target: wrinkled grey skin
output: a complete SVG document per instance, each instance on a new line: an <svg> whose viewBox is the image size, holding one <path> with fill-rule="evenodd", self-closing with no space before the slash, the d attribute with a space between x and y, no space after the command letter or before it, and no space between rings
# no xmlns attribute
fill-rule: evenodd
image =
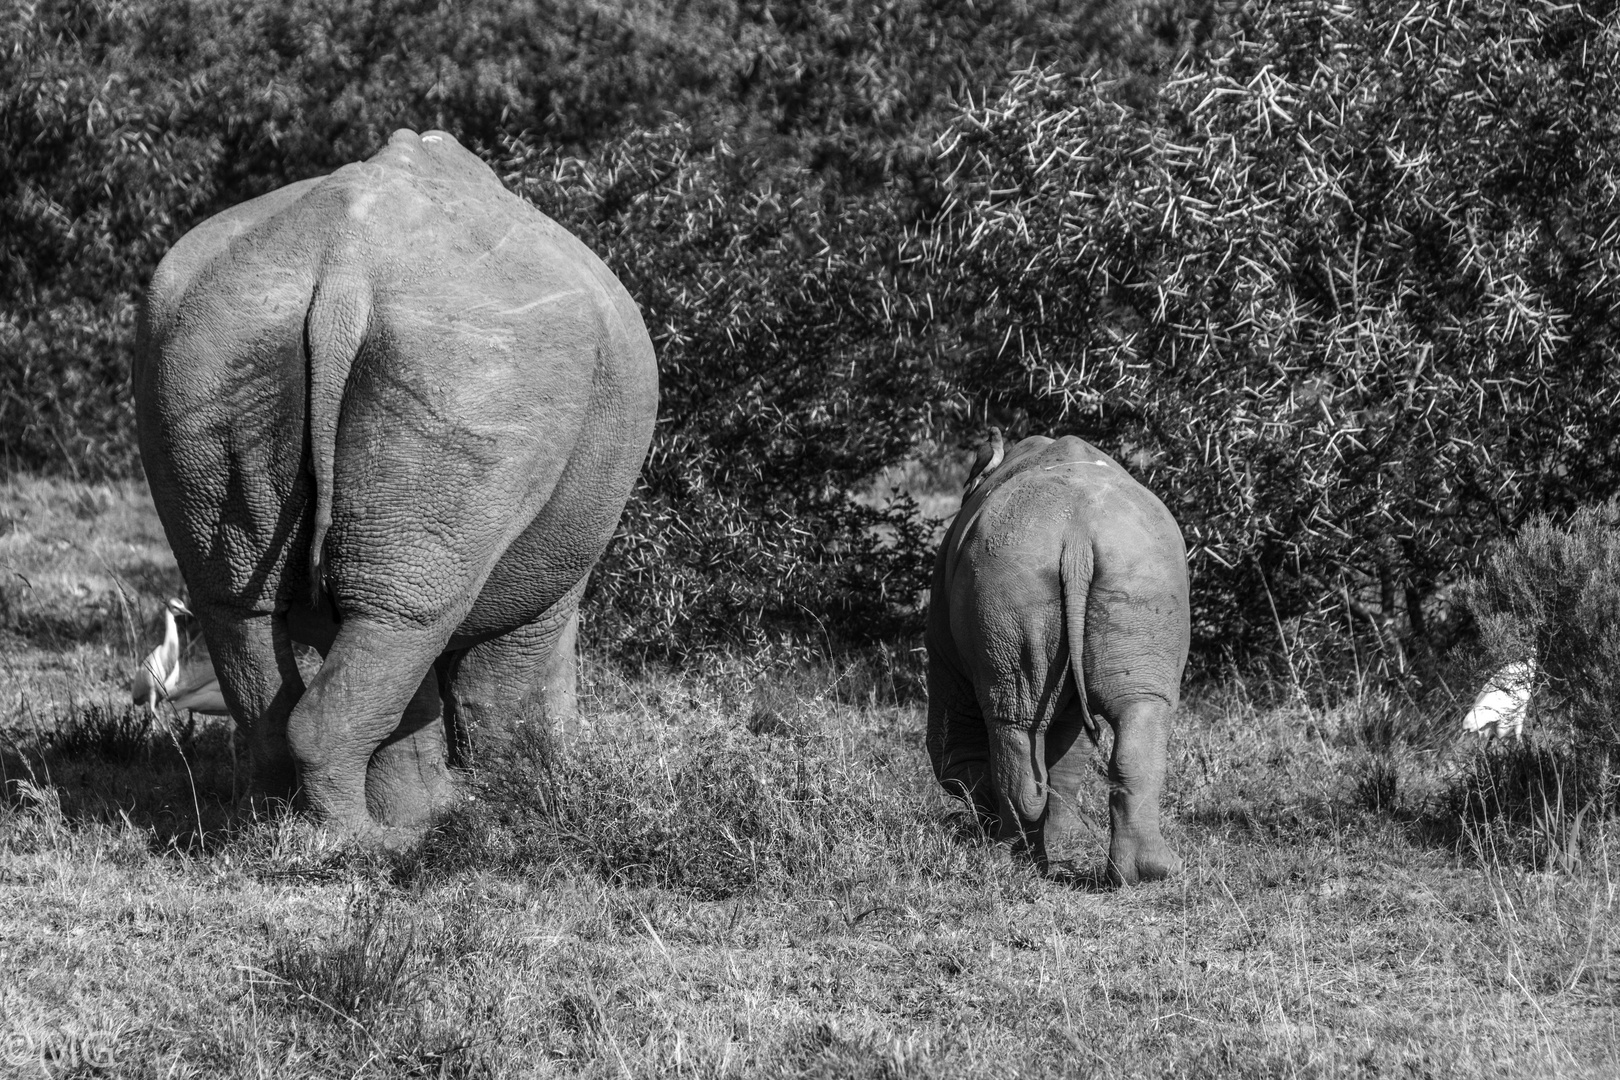
<svg viewBox="0 0 1620 1080"><path fill-rule="evenodd" d="M445 133L398 131L374 158L273 192L213 217L184 236L158 267L147 297L133 379L142 456L156 505L207 637L227 703L249 735L257 790L276 797L300 793L318 815L345 832L389 836L380 826L416 827L455 798L450 754L484 753L542 714L566 722L574 712L574 647L580 591L616 525L649 446L658 398L654 352L634 302L605 265L570 233L503 188L490 169ZM306 687L294 658L293 640L320 648L326 662Z"/></svg>
<svg viewBox="0 0 1620 1080"><path fill-rule="evenodd" d="M1030 437L1019 443L970 495L953 523L936 559L926 637L929 660L928 749L940 784L997 820L1001 839L1026 840L1042 865L1072 868L1078 862L1079 796L1085 769L1084 732L1096 738L1098 716L1110 723L1115 735L1110 772L1111 836L1107 872L1114 884L1162 879L1182 866L1161 835L1159 814L1169 723L1178 701L1190 632L1185 550L1178 527L1162 502L1107 456L1079 438Z"/></svg>

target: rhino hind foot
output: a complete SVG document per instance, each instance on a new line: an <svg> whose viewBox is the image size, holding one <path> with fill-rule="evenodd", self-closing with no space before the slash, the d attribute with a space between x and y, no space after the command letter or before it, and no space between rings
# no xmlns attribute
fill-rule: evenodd
<svg viewBox="0 0 1620 1080"><path fill-rule="evenodd" d="M1181 874L1184 862L1160 836L1148 840L1115 840L1111 845L1106 873L1109 883L1116 887L1163 880Z"/></svg>
<svg viewBox="0 0 1620 1080"><path fill-rule="evenodd" d="M368 802L371 813L376 822L383 827L410 830L420 830L442 819L465 798L447 768L441 775L420 778L418 783L388 785L380 792L374 787L368 788Z"/></svg>

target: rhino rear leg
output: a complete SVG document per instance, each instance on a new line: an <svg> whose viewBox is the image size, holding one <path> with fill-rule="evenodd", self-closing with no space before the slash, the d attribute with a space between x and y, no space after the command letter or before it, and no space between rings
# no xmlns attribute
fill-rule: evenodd
<svg viewBox="0 0 1620 1080"><path fill-rule="evenodd" d="M1050 870L1077 873L1095 857L1096 828L1083 815L1083 792L1091 771L1090 750L1093 742L1085 736L1084 714L1072 708L1056 718L1047 732L1046 745L1048 799L1045 816L1041 823L1038 860Z"/></svg>
<svg viewBox="0 0 1620 1080"><path fill-rule="evenodd" d="M375 749L367 769L365 783L366 803L371 817L385 826L407 828L421 827L456 803L457 789L449 762L444 711L437 670L430 668L420 683L398 727Z"/></svg>
<svg viewBox="0 0 1620 1080"><path fill-rule="evenodd" d="M985 720L969 683L949 670L941 659L931 655L927 676L928 702L927 748L936 779L948 795L961 801L974 811L981 824L998 831L999 816L990 778L990 742Z"/></svg>
<svg viewBox="0 0 1620 1080"><path fill-rule="evenodd" d="M401 758L429 750L432 743L431 724L421 722L430 708L425 696L413 714L414 728L401 732L402 719L417 698L450 631L446 628L398 627L354 616L343 623L322 666L288 720L287 737L299 768L303 794L317 815L341 831L363 836L376 831L368 807L368 767L383 743L398 732L397 748L384 752L384 774L409 775ZM391 799L382 800L392 814Z"/></svg>
<svg viewBox="0 0 1620 1080"><path fill-rule="evenodd" d="M446 689L457 762L477 766L509 750L514 742L531 736L543 745L558 737L568 737L578 732L577 675L578 589L536 621L468 649L449 669Z"/></svg>
<svg viewBox="0 0 1620 1080"><path fill-rule="evenodd" d="M1166 768L1169 722L1174 706L1160 698L1146 698L1113 705L1105 710L1115 733L1110 769L1110 814L1111 836L1107 871L1110 882L1122 884L1159 880L1180 872L1182 862L1165 841L1161 833L1160 804Z"/></svg>
<svg viewBox="0 0 1620 1080"><path fill-rule="evenodd" d="M291 801L297 788L297 770L288 738L288 721L305 688L285 626L276 624L280 617L266 612L243 611L194 597L194 608L203 625L222 694L249 746L253 797L279 801Z"/></svg>

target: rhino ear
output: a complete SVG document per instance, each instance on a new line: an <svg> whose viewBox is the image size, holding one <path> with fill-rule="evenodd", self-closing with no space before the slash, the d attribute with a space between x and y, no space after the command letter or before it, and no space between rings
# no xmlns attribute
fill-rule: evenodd
<svg viewBox="0 0 1620 1080"><path fill-rule="evenodd" d="M1044 730L1032 731L1021 726L991 722L990 749L992 777L1005 817L1009 811L1019 819L1018 827L1025 830L1034 828L1044 814L1048 797ZM1003 832L1010 832L1014 822L1003 820Z"/></svg>

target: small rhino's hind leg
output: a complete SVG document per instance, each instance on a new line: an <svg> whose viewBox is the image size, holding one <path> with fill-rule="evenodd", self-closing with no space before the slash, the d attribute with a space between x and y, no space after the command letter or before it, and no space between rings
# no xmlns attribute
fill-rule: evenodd
<svg viewBox="0 0 1620 1080"><path fill-rule="evenodd" d="M1183 863L1163 839L1160 821L1160 801L1165 777L1169 722L1174 706L1159 698L1146 698L1109 706L1106 711L1115 735L1110 771L1110 811L1111 839L1107 872L1111 883L1122 884L1159 880L1180 872Z"/></svg>
<svg viewBox="0 0 1620 1080"><path fill-rule="evenodd" d="M1072 707L1056 718L1047 733L1046 743L1048 798L1045 816L1041 824L1038 858L1050 870L1076 873L1094 854L1087 845L1095 836L1083 816L1083 792L1090 769L1091 740L1084 737L1086 726L1082 714Z"/></svg>
<svg viewBox="0 0 1620 1080"><path fill-rule="evenodd" d="M985 721L970 683L951 672L943 660L931 655L927 673L928 711L926 745L936 779L948 795L960 800L972 810L981 825L999 832L1000 819L990 777L990 743Z"/></svg>

